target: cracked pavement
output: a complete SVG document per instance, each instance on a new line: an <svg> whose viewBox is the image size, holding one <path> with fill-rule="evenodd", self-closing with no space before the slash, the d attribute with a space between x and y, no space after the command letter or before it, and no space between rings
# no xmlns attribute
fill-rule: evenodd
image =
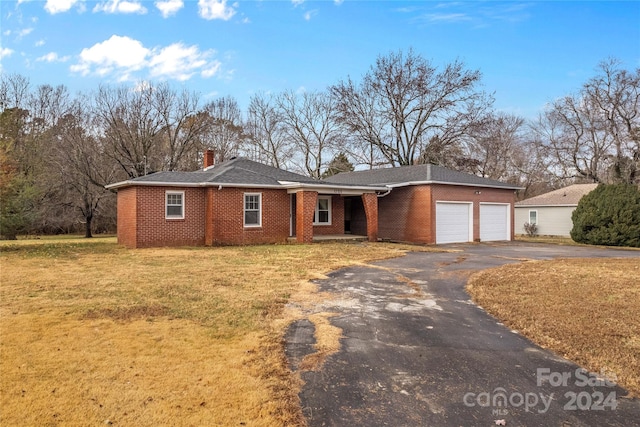
<svg viewBox="0 0 640 427"><path fill-rule="evenodd" d="M403 257L374 263L370 266L352 267L331 273L328 279L316 281L321 291L330 293L334 298L325 300L317 310L337 313L330 322L342 330L341 349L330 356L319 371L299 371L304 385L299 397L309 426L488 426L505 421L507 426L640 426L640 400L625 398L626 392L618 386L603 383L601 377L580 371L578 366L532 343L514 331L510 330L473 303L464 289L468 277L475 271L529 259L550 259L562 257L637 257L640 264L640 252L620 250L512 242L508 243L448 245L444 248L456 250L448 253L412 252ZM286 350L292 369L296 370L300 359L314 351L313 323L303 319L291 325L287 336ZM559 375L569 375L565 385L553 383ZM581 377L591 381L590 385L582 384Z"/></svg>

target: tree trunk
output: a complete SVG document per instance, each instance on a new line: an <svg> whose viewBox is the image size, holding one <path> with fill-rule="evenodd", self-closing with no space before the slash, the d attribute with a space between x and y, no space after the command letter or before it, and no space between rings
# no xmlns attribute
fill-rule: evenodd
<svg viewBox="0 0 640 427"><path fill-rule="evenodd" d="M87 215L85 219L85 238L92 238L92 226L91 228L92 220L92 215Z"/></svg>

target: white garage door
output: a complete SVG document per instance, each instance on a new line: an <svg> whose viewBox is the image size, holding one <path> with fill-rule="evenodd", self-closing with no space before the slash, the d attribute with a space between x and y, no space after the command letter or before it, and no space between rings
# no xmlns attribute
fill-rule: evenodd
<svg viewBox="0 0 640 427"><path fill-rule="evenodd" d="M436 202L436 244L466 242L473 240L472 231L472 203L466 203Z"/></svg>
<svg viewBox="0 0 640 427"><path fill-rule="evenodd" d="M510 240L510 220L509 216L510 208L510 204L484 204L480 203L480 241L501 241Z"/></svg>

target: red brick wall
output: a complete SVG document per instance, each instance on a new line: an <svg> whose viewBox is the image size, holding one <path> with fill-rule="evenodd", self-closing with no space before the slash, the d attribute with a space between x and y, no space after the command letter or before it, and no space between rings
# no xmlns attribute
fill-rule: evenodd
<svg viewBox="0 0 640 427"><path fill-rule="evenodd" d="M435 243L435 227L436 221L435 216L435 205L436 201L462 201L473 202L473 235L476 242L480 237L480 221L479 210L481 202L507 203L511 203L511 239L513 239L514 233L514 212L515 194L514 190L477 187L472 187L445 185L432 185L432 211L434 215L432 223L432 238L430 243ZM478 190L481 194L475 194Z"/></svg>
<svg viewBox="0 0 640 427"><path fill-rule="evenodd" d="M460 201L473 202L473 213L474 217L473 232L475 240L479 239L479 207L481 202L511 203L511 220L512 238L514 229L513 218L513 205L515 201L515 195L513 190L445 185L425 185L394 188L388 195L378 199L379 207L379 238L427 244L434 244L436 236L435 231L436 220L435 215L435 201ZM479 190L481 194L474 194Z"/></svg>
<svg viewBox="0 0 640 427"><path fill-rule="evenodd" d="M178 246L193 246L204 245L205 188L184 188L140 186L135 188L137 195L137 247ZM165 191L184 191L184 219L165 219Z"/></svg>
<svg viewBox="0 0 640 427"><path fill-rule="evenodd" d="M136 220L137 218L136 187L128 187L118 190L117 196L117 238L119 243L128 247L137 247Z"/></svg>
<svg viewBox="0 0 640 427"><path fill-rule="evenodd" d="M378 225L379 221L378 210L378 198L377 194L373 193L367 193L362 195L362 199L366 216L367 230L367 234L368 240L373 242L377 241L378 235Z"/></svg>
<svg viewBox="0 0 640 427"><path fill-rule="evenodd" d="M213 244L222 245L235 245L285 242L289 236L290 226L290 196L285 190L263 189L224 188L213 192ZM244 193L262 193L262 227L244 227Z"/></svg>
<svg viewBox="0 0 640 427"><path fill-rule="evenodd" d="M431 237L431 231L430 220L431 216L430 207L430 190L428 186L408 186L395 188L387 195L378 199L379 222L378 231L380 238L401 241L408 241L418 243L430 243Z"/></svg>
<svg viewBox="0 0 640 427"><path fill-rule="evenodd" d="M331 197L331 225L313 225L313 231L314 235L327 235L344 234L344 199L342 196L334 195L327 196L321 194L317 197Z"/></svg>
<svg viewBox="0 0 640 427"><path fill-rule="evenodd" d="M313 218L317 201L317 197L318 193L314 191L301 191L296 194L296 235L298 243L311 243L313 239Z"/></svg>
<svg viewBox="0 0 640 427"><path fill-rule="evenodd" d="M285 190L261 190L230 188L190 188L146 187L141 186L118 189L118 242L129 247L188 246L199 246L207 244L232 245L285 242L289 234L290 197ZM244 193L262 193L262 227L244 227ZM185 191L185 219L165 219L165 190Z"/></svg>

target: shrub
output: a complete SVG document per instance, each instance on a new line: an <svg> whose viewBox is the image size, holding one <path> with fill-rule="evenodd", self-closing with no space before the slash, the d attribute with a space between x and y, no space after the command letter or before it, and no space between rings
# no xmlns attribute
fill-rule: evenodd
<svg viewBox="0 0 640 427"><path fill-rule="evenodd" d="M523 226L526 233L528 237L533 237L537 235L537 225L534 223L525 222Z"/></svg>
<svg viewBox="0 0 640 427"><path fill-rule="evenodd" d="M582 198L572 215L573 227L570 234L573 240L577 242L598 245L640 247L640 190L636 186L629 184L617 184L613 185L600 185L594 190Z"/></svg>

